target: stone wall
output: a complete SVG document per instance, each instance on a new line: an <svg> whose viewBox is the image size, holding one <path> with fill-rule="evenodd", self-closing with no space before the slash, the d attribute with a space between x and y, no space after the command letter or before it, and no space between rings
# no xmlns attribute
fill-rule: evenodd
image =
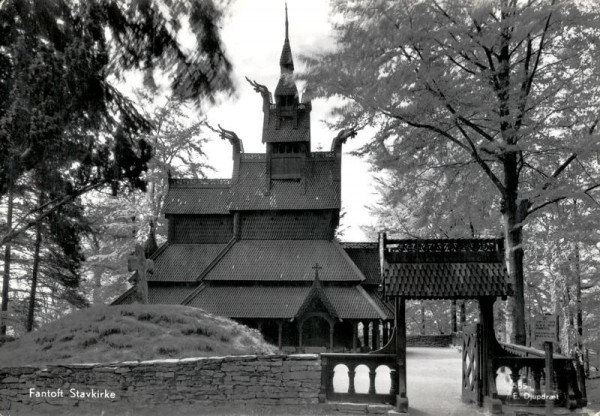
<svg viewBox="0 0 600 416"><path fill-rule="evenodd" d="M215 357L102 364L84 364L50 365L44 368L28 367L0 368L0 409L39 409L44 406L73 406L97 408L113 407L122 408L136 408L159 405L193 404L217 406L227 404L293 405L317 403L320 386L321 369L319 356L310 354L288 355Z"/></svg>
<svg viewBox="0 0 600 416"><path fill-rule="evenodd" d="M453 334L447 335L407 335L407 346L412 347L438 347L443 348L451 346L453 342Z"/></svg>

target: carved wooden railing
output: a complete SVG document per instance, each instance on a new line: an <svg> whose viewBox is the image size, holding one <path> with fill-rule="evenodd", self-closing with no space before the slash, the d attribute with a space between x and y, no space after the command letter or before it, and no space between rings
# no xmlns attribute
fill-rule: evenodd
<svg viewBox="0 0 600 416"><path fill-rule="evenodd" d="M497 393L499 398L504 404L513 405L543 406L545 402L544 390L542 386L542 378L546 384L547 380L545 372L545 355L543 351L534 348L504 343L497 343L492 361L495 379L502 367L510 369L510 376L512 384L511 390L506 394ZM586 406L586 401L582 394L582 389L577 379L573 360L569 357L555 353L553 357L554 365L554 373L551 378L552 387L555 405L569 407Z"/></svg>
<svg viewBox="0 0 600 416"><path fill-rule="evenodd" d="M337 353L321 353L321 360L322 369L321 376L321 384L320 401L340 401L358 403L385 403L394 404L397 391L397 373L396 354L391 354L355 353L351 354ZM334 389L333 379L335 374L335 370L338 365L343 365L347 367L348 371L348 391L344 392L336 392ZM389 392L379 393L376 390L375 382L377 370L381 366L386 366L389 368L390 386ZM367 392L363 393L357 393L355 388L356 384L356 369L361 365L367 366L369 373L369 387Z"/></svg>
<svg viewBox="0 0 600 416"><path fill-rule="evenodd" d="M503 259L503 239L450 239L446 240L414 239L386 239L385 244L385 256L386 260L393 263L404 262L437 262L441 261L446 262L496 262Z"/></svg>

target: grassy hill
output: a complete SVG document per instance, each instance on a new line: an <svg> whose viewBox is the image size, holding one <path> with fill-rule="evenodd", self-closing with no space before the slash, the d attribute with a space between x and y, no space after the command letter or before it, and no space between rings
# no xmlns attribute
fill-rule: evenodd
<svg viewBox="0 0 600 416"><path fill-rule="evenodd" d="M259 332L222 317L211 315L199 309L175 305L137 305L99 306L77 311L0 347L0 366L31 365L57 363L89 363L211 356L275 353L276 348L265 342Z"/></svg>

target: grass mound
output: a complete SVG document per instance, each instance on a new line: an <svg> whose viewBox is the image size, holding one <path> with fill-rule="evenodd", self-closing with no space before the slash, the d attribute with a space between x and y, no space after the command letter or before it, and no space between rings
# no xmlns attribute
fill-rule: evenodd
<svg viewBox="0 0 600 416"><path fill-rule="evenodd" d="M211 315L199 309L176 305L137 305L98 306L74 312L0 348L0 366L31 365L58 363L90 363L224 355L261 354L275 353L276 348L266 343L259 332L222 317Z"/></svg>

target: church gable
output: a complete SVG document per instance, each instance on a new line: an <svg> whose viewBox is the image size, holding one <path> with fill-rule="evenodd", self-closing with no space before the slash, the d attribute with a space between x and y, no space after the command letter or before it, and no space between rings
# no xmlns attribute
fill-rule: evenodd
<svg viewBox="0 0 600 416"><path fill-rule="evenodd" d="M316 276L310 291L296 315L296 318L301 318L304 316L312 314L324 314L334 319L340 319L339 315L334 307L327 297L317 277Z"/></svg>
<svg viewBox="0 0 600 416"><path fill-rule="evenodd" d="M227 179L169 179L169 189L165 201L164 213L166 216L173 215L198 214L228 214L231 201L231 191L230 193L231 180Z"/></svg>
<svg viewBox="0 0 600 416"><path fill-rule="evenodd" d="M310 103L301 103L287 110L278 109L275 105L269 110L269 114L264 123L262 140L264 143L293 142L310 142L310 115L311 107Z"/></svg>
<svg viewBox="0 0 600 416"><path fill-rule="evenodd" d="M306 210L299 211L254 211L240 213L240 231L239 238L243 240L329 240L333 239L335 229L337 225L336 221L337 217L329 210L312 211Z"/></svg>
<svg viewBox="0 0 600 416"><path fill-rule="evenodd" d="M233 236L233 225L234 219L232 214L225 215L196 215L174 216L169 219L169 241L174 244L188 244L227 243Z"/></svg>
<svg viewBox="0 0 600 416"><path fill-rule="evenodd" d="M320 154L314 154L307 158L302 180L269 180L265 163L259 163L242 159L239 171L239 176L232 186L232 210L288 210L341 209L341 184L336 179L339 174L339 166L334 157L324 157Z"/></svg>

